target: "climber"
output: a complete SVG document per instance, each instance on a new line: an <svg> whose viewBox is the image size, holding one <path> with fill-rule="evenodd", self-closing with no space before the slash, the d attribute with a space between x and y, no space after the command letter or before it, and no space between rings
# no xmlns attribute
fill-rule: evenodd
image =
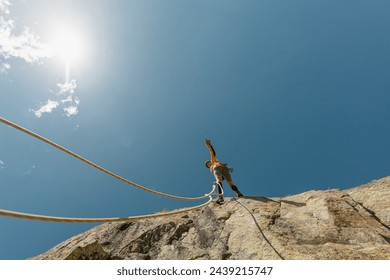
<svg viewBox="0 0 390 280"><path fill-rule="evenodd" d="M206 146L210 152L210 156L211 160L207 160L204 165L211 170L209 171L214 174L218 188L218 191L219 195L217 200L216 201L217 204L222 204L224 201L222 193L223 188L222 183L223 179L224 181L225 179L233 191L235 191L238 197L242 197L243 195L234 184L231 177L230 173L234 170L233 169L228 167L227 165L222 163L217 160L215 151L209 139L206 139L205 142Z"/></svg>

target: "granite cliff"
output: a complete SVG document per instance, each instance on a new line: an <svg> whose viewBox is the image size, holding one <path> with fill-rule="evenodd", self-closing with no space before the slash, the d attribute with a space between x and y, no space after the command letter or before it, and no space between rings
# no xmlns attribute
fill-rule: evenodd
<svg viewBox="0 0 390 280"><path fill-rule="evenodd" d="M67 240L33 259L207 259L369 259L390 259L390 176L355 188L344 190L335 189L319 191L315 190L281 198L252 197L226 198L226 202L222 207L212 203L202 209L176 215L132 222L110 223L103 224Z"/></svg>

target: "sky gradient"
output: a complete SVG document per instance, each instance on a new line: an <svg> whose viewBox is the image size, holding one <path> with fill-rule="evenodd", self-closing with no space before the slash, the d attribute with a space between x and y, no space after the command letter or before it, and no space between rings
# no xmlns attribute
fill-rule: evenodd
<svg viewBox="0 0 390 280"><path fill-rule="evenodd" d="M132 181L159 191L182 196L200 196L210 191L214 176L203 166L209 155L204 143L204 138L210 138L220 160L234 167L233 180L244 195L275 197L291 195L314 189L349 188L389 175L390 130L387 123L390 118L390 51L390 1L343 0L331 2L323 0L271 1L267 0L161 1L154 0L124 1L0 0L0 115L43 136ZM51 147L4 125L0 125L0 208L38 214L74 217L112 217L148 214L163 210L191 206L196 204L158 197L126 185ZM42 253L62 241L95 225L61 224L19 220L0 216L0 259L24 259ZM69 33L76 37L64 37L83 46L80 57L73 61L65 61L56 50L54 37ZM225 182L226 197L234 195Z"/></svg>

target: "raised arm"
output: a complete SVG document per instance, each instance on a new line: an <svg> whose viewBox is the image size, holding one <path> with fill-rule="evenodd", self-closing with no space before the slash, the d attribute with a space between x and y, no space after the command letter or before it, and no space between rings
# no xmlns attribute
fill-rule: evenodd
<svg viewBox="0 0 390 280"><path fill-rule="evenodd" d="M210 155L211 163L213 164L217 161L216 156L216 155L215 151L211 144L211 141L208 139L206 139L205 142L206 146L208 149L210 153Z"/></svg>

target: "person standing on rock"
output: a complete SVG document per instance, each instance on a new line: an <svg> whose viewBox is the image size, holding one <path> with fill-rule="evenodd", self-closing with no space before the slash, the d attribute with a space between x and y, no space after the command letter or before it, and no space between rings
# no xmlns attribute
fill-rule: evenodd
<svg viewBox="0 0 390 280"><path fill-rule="evenodd" d="M215 151L209 139L205 139L205 143L210 153L210 160L205 161L205 165L215 177L219 195L216 201L217 204L222 204L224 201L222 193L223 187L221 182L225 179L233 191L235 191L238 197L242 197L243 195L234 184L231 177L230 173L234 170L226 165L222 163L217 160Z"/></svg>

